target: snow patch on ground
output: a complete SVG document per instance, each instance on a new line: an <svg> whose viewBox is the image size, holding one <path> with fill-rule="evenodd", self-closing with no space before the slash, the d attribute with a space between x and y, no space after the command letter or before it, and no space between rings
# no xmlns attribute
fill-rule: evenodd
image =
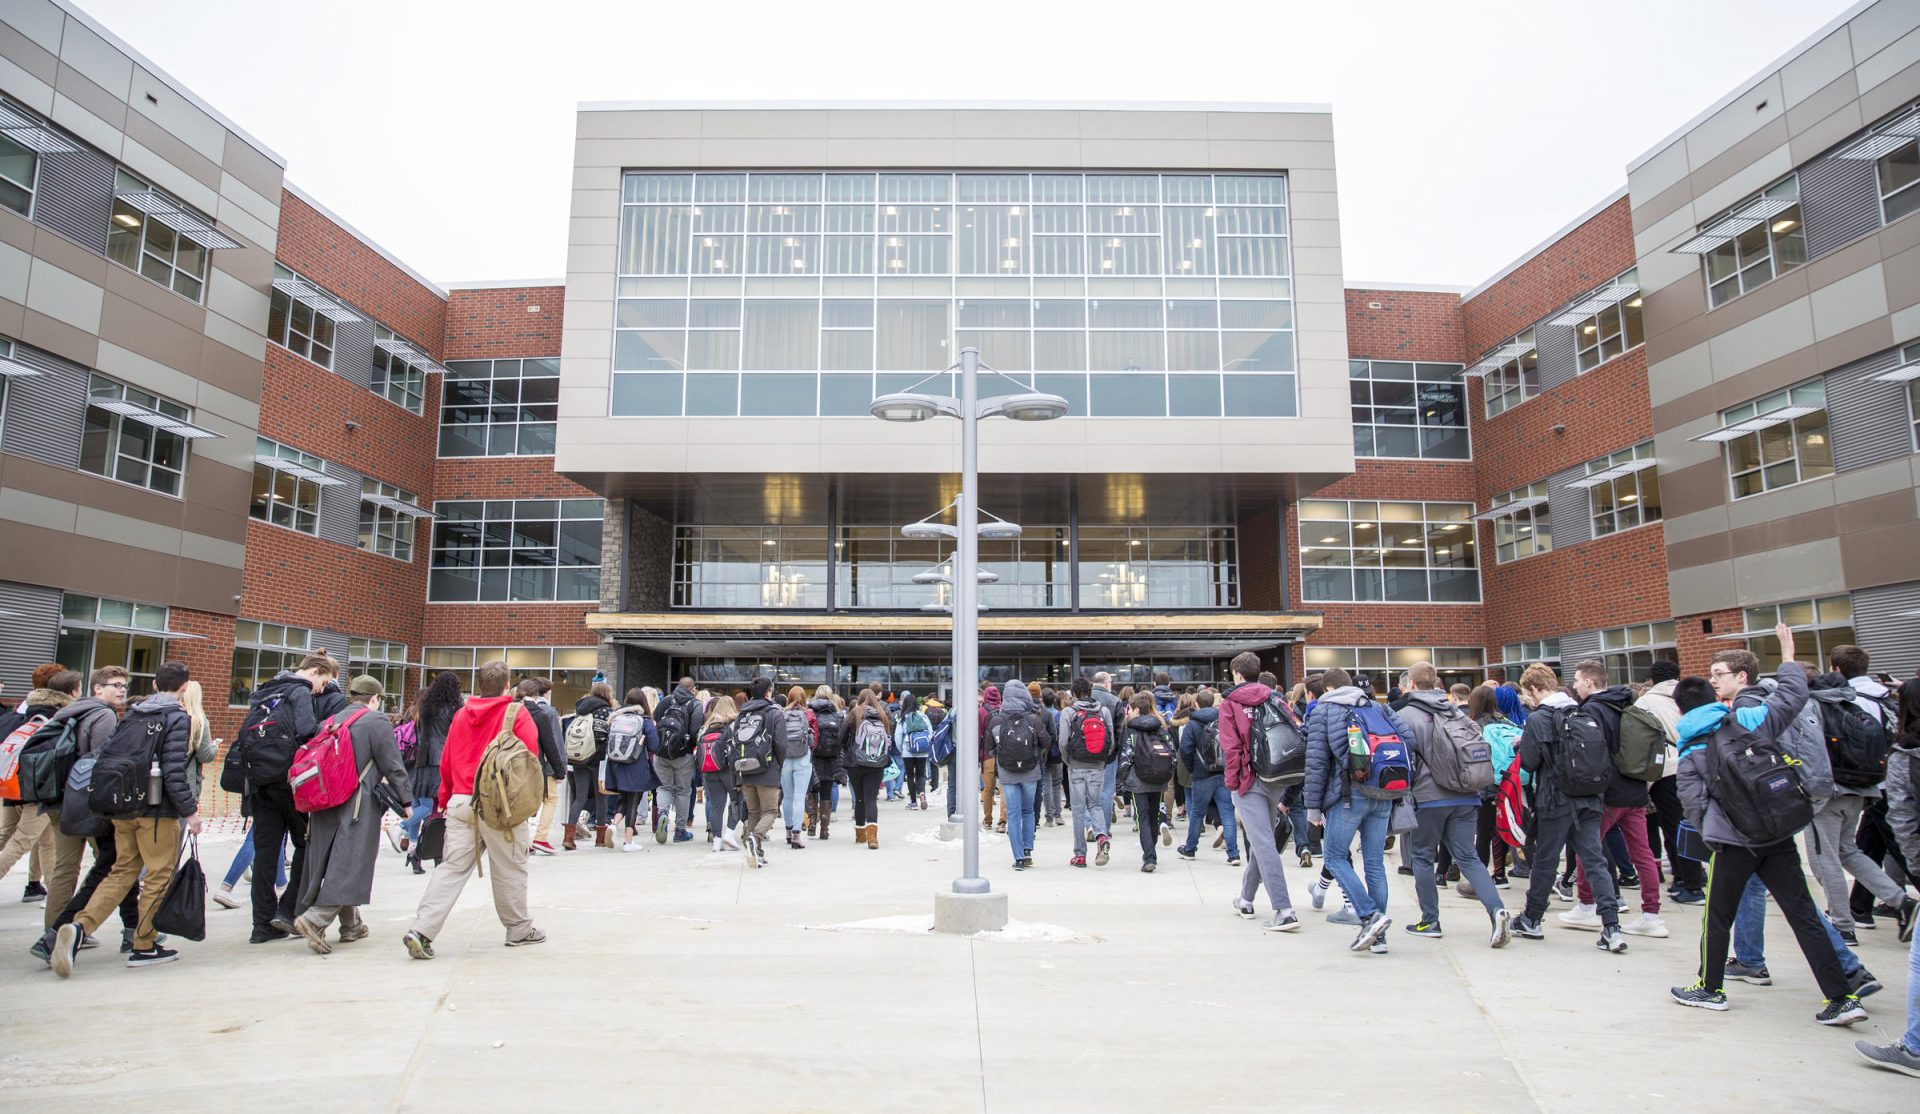
<svg viewBox="0 0 1920 1114"><path fill-rule="evenodd" d="M1098 937L1088 936L1066 927L1038 922L1024 922L1011 920L1003 930L974 933L970 938L978 940L1011 943L1045 943L1098 942ZM816 931L894 934L923 934L933 931L934 918L930 913L881 917L826 925L801 926Z"/></svg>
<svg viewBox="0 0 1920 1114"><path fill-rule="evenodd" d="M903 836L903 841L911 845L946 847L958 847L963 842L959 839L944 840L939 837L939 828L932 828L908 833Z"/></svg>

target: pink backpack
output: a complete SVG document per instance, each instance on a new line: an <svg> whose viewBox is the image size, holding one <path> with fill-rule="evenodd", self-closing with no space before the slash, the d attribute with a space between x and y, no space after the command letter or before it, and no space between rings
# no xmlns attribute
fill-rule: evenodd
<svg viewBox="0 0 1920 1114"><path fill-rule="evenodd" d="M293 792L295 808L302 813L311 813L338 807L350 800L357 790L362 773L356 765L350 731L353 724L370 710L366 705L329 719L313 737L296 752L289 771L289 782Z"/></svg>

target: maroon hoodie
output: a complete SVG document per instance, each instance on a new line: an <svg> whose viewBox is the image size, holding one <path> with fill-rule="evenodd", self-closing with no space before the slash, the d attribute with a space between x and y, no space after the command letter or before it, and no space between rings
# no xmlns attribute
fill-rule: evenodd
<svg viewBox="0 0 1920 1114"><path fill-rule="evenodd" d="M983 740L987 737L987 722L992 713L1000 708L1002 700L1000 687L996 685L988 688L981 694L978 707L979 733L976 737ZM979 749L979 757L982 762L993 756L991 750L983 744Z"/></svg>
<svg viewBox="0 0 1920 1114"><path fill-rule="evenodd" d="M1271 697L1273 689L1258 682L1246 682L1227 690L1217 705L1220 709L1219 730L1226 785L1232 793L1243 793L1250 789L1254 780L1249 758L1249 708L1263 703Z"/></svg>

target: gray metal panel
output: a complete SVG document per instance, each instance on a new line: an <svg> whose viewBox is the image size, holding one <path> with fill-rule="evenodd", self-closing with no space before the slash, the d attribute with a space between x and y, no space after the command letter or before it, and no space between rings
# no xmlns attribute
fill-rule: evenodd
<svg viewBox="0 0 1920 1114"><path fill-rule="evenodd" d="M42 375L9 379L4 431L0 429L0 449L60 467L79 468L90 372L81 365L27 346L15 344L14 360L40 370Z"/></svg>
<svg viewBox="0 0 1920 1114"><path fill-rule="evenodd" d="M1827 157L1813 161L1799 171L1799 186L1809 259L1818 258L1879 228L1882 224L1876 165L1874 161L1838 159Z"/></svg>
<svg viewBox="0 0 1920 1114"><path fill-rule="evenodd" d="M321 538L351 546L358 546L362 482L363 477L357 471L329 461L326 466L326 474L343 482L321 488L319 516L319 534Z"/></svg>
<svg viewBox="0 0 1920 1114"><path fill-rule="evenodd" d="M62 593L59 589L0 581L0 610L8 613L0 616L0 683L4 683L9 696L5 706L11 707L28 692L34 667L53 659L58 635Z"/></svg>
<svg viewBox="0 0 1920 1114"><path fill-rule="evenodd" d="M1920 666L1920 618L1912 614L1920 609L1920 581L1854 590L1851 594L1855 635L1858 643L1870 653L1872 670L1910 678Z"/></svg>
<svg viewBox="0 0 1920 1114"><path fill-rule="evenodd" d="M1572 327L1541 323L1535 330L1540 388L1544 391L1570 381L1578 375L1575 332Z"/></svg>
<svg viewBox="0 0 1920 1114"><path fill-rule="evenodd" d="M346 633L314 629L311 638L312 648L325 650L328 655L344 665L348 661L349 637ZM341 684L345 685L345 678Z"/></svg>
<svg viewBox="0 0 1920 1114"><path fill-rule="evenodd" d="M1600 631L1594 630L1562 634L1559 638L1562 679L1571 684L1574 668L1581 660L1598 657L1600 653Z"/></svg>
<svg viewBox="0 0 1920 1114"><path fill-rule="evenodd" d="M1547 480L1553 544L1556 549L1591 540L1591 508L1587 490L1569 486L1585 475L1584 465L1553 474Z"/></svg>
<svg viewBox="0 0 1920 1114"><path fill-rule="evenodd" d="M1892 349L1854 362L1830 372L1824 377L1832 452L1836 471L1846 471L1905 456L1914 451L1912 426L1907 411L1904 385L1874 381L1873 376L1898 364L1900 351Z"/></svg>
<svg viewBox="0 0 1920 1114"><path fill-rule="evenodd" d="M33 214L36 222L103 255L106 250L116 176L114 161L75 140L75 150L42 156Z"/></svg>
<svg viewBox="0 0 1920 1114"><path fill-rule="evenodd" d="M336 326L336 342L333 369L336 374L364 388L370 388L374 347L374 326L370 320L363 318L357 321L341 323Z"/></svg>

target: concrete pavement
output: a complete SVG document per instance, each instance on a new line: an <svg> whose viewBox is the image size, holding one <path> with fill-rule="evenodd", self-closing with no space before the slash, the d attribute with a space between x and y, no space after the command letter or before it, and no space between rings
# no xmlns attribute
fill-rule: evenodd
<svg viewBox="0 0 1920 1114"><path fill-rule="evenodd" d="M300 941L248 946L246 910L210 910L210 938L165 967L128 971L112 948L115 920L64 982L26 953L39 928L41 907L18 904L19 869L0 893L0 1091L14 1109L258 1109L270 1103L331 1110L516 1110L588 1107L852 1111L1203 1110L1287 1109L1633 1111L1703 1103L1714 1109L1908 1111L1920 1104L1920 1083L1865 1067L1850 1049L1853 1039L1890 1040L1904 1027L1906 953L1888 929L1863 934L1862 957L1888 988L1866 1002L1872 1018L1849 1032L1815 1025L1819 994L1777 914L1768 926L1772 988L1729 985L1734 1009L1722 1015L1672 1005L1665 988L1692 979L1700 911L1668 907L1669 940L1634 939L1624 956L1596 951L1593 934L1550 926L1548 939L1489 950L1478 902L1443 896L1444 941L1409 939L1400 928L1414 919L1411 879L1394 875L1390 955L1349 954L1351 930L1325 925L1306 903L1307 870L1288 871L1304 930L1272 935L1230 913L1239 874L1214 850L1187 864L1163 847L1157 874L1139 874L1136 838L1122 819L1108 868L1070 869L1067 830L1041 828L1033 872L1013 873L1003 837L987 835L982 857L995 887L1011 893L1014 923L1003 939L972 939L930 934L931 895L958 872L959 845L935 839L936 818L885 804L877 853L837 836L800 852L774 846L764 871L700 842L625 852L591 849L533 862L532 907L549 943L507 950L483 881L472 879L430 962L409 961L399 942L424 883L385 851L365 940L316 957ZM215 883L234 845L231 837L202 849Z"/></svg>

